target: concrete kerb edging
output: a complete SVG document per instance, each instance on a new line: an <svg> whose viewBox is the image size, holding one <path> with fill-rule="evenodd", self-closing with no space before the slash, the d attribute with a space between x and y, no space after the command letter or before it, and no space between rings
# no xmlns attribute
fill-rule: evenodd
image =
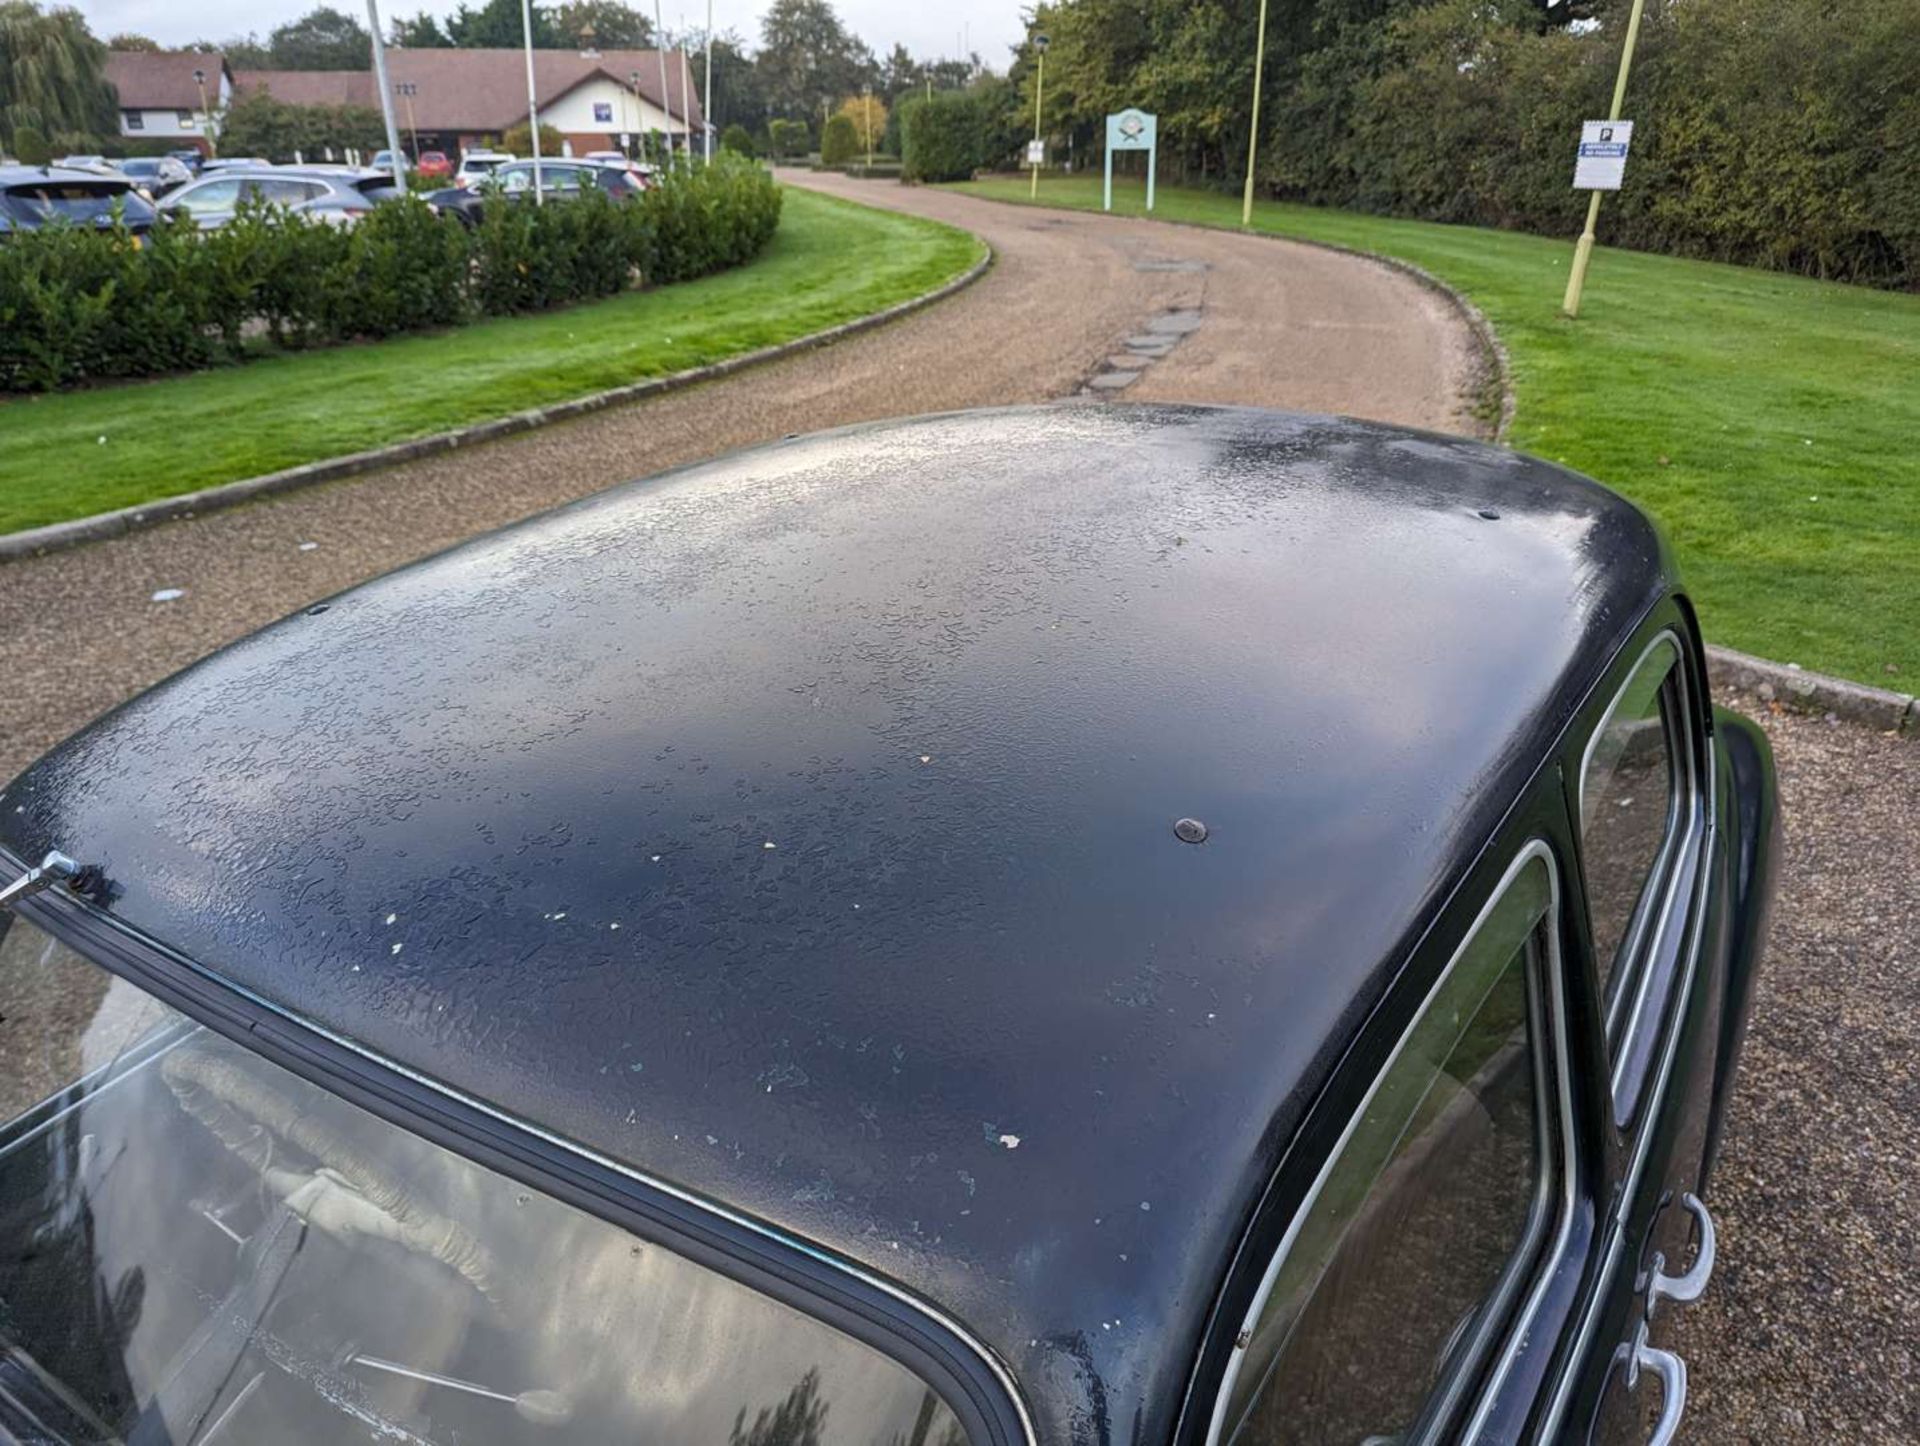
<svg viewBox="0 0 1920 1446"><path fill-rule="evenodd" d="M938 287L884 309L813 333L697 368L626 385L429 436L412 439L118 510L0 536L0 564L119 536L166 521L222 510L263 498L490 441L626 403L682 389L823 346L888 323L954 295L981 278L996 260L992 246L982 240L987 252L965 272Z"/></svg>
<svg viewBox="0 0 1920 1446"><path fill-rule="evenodd" d="M1781 664L1710 644L1707 649L1710 680L1716 690L1729 690L1802 711L1824 714L1869 726L1883 732L1920 735L1920 704L1912 694L1894 692L1807 671L1791 664Z"/></svg>

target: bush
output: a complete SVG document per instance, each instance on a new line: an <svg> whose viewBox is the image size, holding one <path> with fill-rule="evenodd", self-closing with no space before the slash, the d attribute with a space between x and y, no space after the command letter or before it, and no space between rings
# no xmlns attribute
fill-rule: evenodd
<svg viewBox="0 0 1920 1446"><path fill-rule="evenodd" d="M823 165L831 167L842 165L864 154L852 120L847 114L834 114L826 123L822 133L821 160Z"/></svg>
<svg viewBox="0 0 1920 1446"><path fill-rule="evenodd" d="M751 133L743 126L737 123L727 125L722 134L720 140L721 150L745 157L751 157L756 153Z"/></svg>
<svg viewBox="0 0 1920 1446"><path fill-rule="evenodd" d="M812 144L812 134L806 122L801 120L775 119L768 122L768 151L775 160L793 159L807 154Z"/></svg>
<svg viewBox="0 0 1920 1446"><path fill-rule="evenodd" d="M503 150L512 155L523 157L530 156L532 132L529 123L522 122L510 128L504 133L501 144ZM541 153L543 157L559 157L563 152L564 137L561 131L543 123L540 128Z"/></svg>
<svg viewBox="0 0 1920 1446"><path fill-rule="evenodd" d="M990 79L964 91L937 92L931 97L914 97L901 103L902 178L911 181L932 182L968 179L976 170L994 167L1006 159L1019 144L1020 132L1011 108L1011 89L1002 81Z"/></svg>
<svg viewBox="0 0 1920 1446"><path fill-rule="evenodd" d="M309 162L355 149L369 155L386 145L383 119L379 110L363 106L300 105L278 101L265 85L244 91L227 109L219 132L219 143L225 154L261 156L273 161L290 161L298 154Z"/></svg>
<svg viewBox="0 0 1920 1446"><path fill-rule="evenodd" d="M294 348L372 338L609 296L636 282L659 284L691 279L751 259L779 225L780 191L769 174L752 161L723 151L710 166L667 171L643 195L618 203L601 191L543 206L491 200L473 232L412 196L381 204L355 226L341 227L267 205L246 205L227 226L200 233L189 219L165 218L139 243L122 225L104 228L57 225L12 234L0 251L0 391L47 390L91 380L158 375L244 358L258 329L273 346Z"/></svg>

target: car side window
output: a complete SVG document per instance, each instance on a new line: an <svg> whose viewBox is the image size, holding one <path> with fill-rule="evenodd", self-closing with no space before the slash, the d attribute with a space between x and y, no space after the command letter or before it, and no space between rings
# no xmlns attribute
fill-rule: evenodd
<svg viewBox="0 0 1920 1446"><path fill-rule="evenodd" d="M1446 1427L1463 1407L1472 1373L1502 1337L1547 1241L1554 1181L1562 1172L1559 1101L1562 1075L1550 1005L1552 874L1543 850L1527 854L1428 996L1302 1206L1265 1279L1223 1386L1213 1440L1237 1446L1314 1442L1413 1441Z"/></svg>
<svg viewBox="0 0 1920 1446"><path fill-rule="evenodd" d="M1678 830L1681 728L1679 651L1672 635L1662 635L1645 653L1614 700L1588 746L1581 777L1579 805L1583 867L1595 959L1607 1016L1610 1047L1617 1048L1633 990L1634 962Z"/></svg>
<svg viewBox="0 0 1920 1446"><path fill-rule="evenodd" d="M257 194L274 203L290 206L295 206L313 199L325 193L325 187L317 183L292 179L270 179L256 183Z"/></svg>
<svg viewBox="0 0 1920 1446"><path fill-rule="evenodd" d="M240 180L232 179L216 181L180 194L176 204L194 215L217 213L233 210L238 203L240 192Z"/></svg>

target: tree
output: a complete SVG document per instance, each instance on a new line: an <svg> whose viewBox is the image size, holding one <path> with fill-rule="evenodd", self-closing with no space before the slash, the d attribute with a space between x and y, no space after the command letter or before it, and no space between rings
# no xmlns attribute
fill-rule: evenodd
<svg viewBox="0 0 1920 1446"><path fill-rule="evenodd" d="M232 154L262 156L275 161L292 160L297 153L310 162L332 154L338 158L351 148L370 153L385 145L383 120L380 111L366 106L297 105L276 99L267 85L245 90L227 109L220 134L221 145Z"/></svg>
<svg viewBox="0 0 1920 1446"><path fill-rule="evenodd" d="M23 128L35 131L51 145L85 149L97 143L97 138L117 132L117 96L104 74L106 52L76 9L56 8L43 13L31 0L0 0L0 146L18 150L18 136Z"/></svg>
<svg viewBox="0 0 1920 1446"><path fill-rule="evenodd" d="M503 149L516 156L530 156L532 152L530 124L523 121L505 131L502 141ZM555 158L562 154L564 136L560 131L542 122L540 129L541 153L543 158Z"/></svg>
<svg viewBox="0 0 1920 1446"><path fill-rule="evenodd" d="M350 15L323 5L297 19L275 28L267 38L271 68L289 70L367 70L371 63L371 38L368 30Z"/></svg>
<svg viewBox="0 0 1920 1446"><path fill-rule="evenodd" d="M876 95L851 96L842 101L837 114L846 118L853 127L859 154L864 157L868 152L882 149L888 121L887 107Z"/></svg>
<svg viewBox="0 0 1920 1446"><path fill-rule="evenodd" d="M774 0L762 21L762 46L755 63L770 112L805 119L822 113L838 98L858 91L878 77L878 68L868 48L846 30L828 0Z"/></svg>
<svg viewBox="0 0 1920 1446"><path fill-rule="evenodd" d="M438 17L428 11L423 10L412 16L396 18L390 23L389 45L402 48L450 48L454 43L442 27Z"/></svg>
<svg viewBox="0 0 1920 1446"><path fill-rule="evenodd" d="M769 114L757 65L742 39L731 30L712 36L712 93L705 96L707 120L716 125L737 123L755 133L763 131ZM695 57L696 69L701 65L700 54L707 46L707 38L703 32L694 32L682 37L669 36L669 45L684 47Z"/></svg>
<svg viewBox="0 0 1920 1446"><path fill-rule="evenodd" d="M751 132L736 122L727 126L721 135L720 144L722 150L750 158L755 152Z"/></svg>
<svg viewBox="0 0 1920 1446"><path fill-rule="evenodd" d="M751 1429L746 1426L744 1406L738 1413L729 1437L729 1446L821 1446L824 1426L831 1404L819 1399L819 1371L810 1367L798 1383L777 1406L763 1408L757 1412Z"/></svg>
<svg viewBox="0 0 1920 1446"><path fill-rule="evenodd" d="M523 26L520 0L485 0L477 9L464 3L445 21L445 32L454 46L462 48L519 48L523 43ZM536 48L574 48L578 38L564 37L554 23L552 9L537 5L532 7L533 43Z"/></svg>
<svg viewBox="0 0 1920 1446"><path fill-rule="evenodd" d="M105 43L110 52L133 52L156 53L163 49L158 42L147 36L130 32L123 32L110 36Z"/></svg>
<svg viewBox="0 0 1920 1446"><path fill-rule="evenodd" d="M830 117L823 130L821 149L821 164L829 166L845 165L865 153L862 144L851 117L839 112Z"/></svg>
<svg viewBox="0 0 1920 1446"><path fill-rule="evenodd" d="M553 28L562 39L563 46L584 45L590 28L594 47L604 49L629 49L650 48L654 44L651 19L618 0L568 0L553 11Z"/></svg>

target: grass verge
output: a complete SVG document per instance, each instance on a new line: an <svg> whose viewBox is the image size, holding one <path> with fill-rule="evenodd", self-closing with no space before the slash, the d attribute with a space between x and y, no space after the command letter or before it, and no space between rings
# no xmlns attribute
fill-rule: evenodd
<svg viewBox="0 0 1920 1446"><path fill-rule="evenodd" d="M493 320L443 333L265 359L211 372L0 402L0 533L81 517L435 432L701 365L813 333L924 293L965 271L984 254L979 240L951 227L788 188L779 231L754 263L716 276L539 315Z"/></svg>
<svg viewBox="0 0 1920 1446"><path fill-rule="evenodd" d="M1920 687L1920 298L1742 268L1603 248L1595 252L1579 322L1559 315L1573 237L1564 240L1262 202L1254 211L1255 230L1366 250L1409 260L1461 290L1487 315L1509 352L1516 398L1511 444L1597 477L1655 514L1675 546L1710 639L1742 650L1906 692ZM1162 185L1154 215L1163 219L1238 228L1239 198ZM1098 210L1098 178L1043 180L1039 204ZM1025 178L957 187L992 199L1027 202ZM1115 185L1115 212L1143 215L1143 190Z"/></svg>

